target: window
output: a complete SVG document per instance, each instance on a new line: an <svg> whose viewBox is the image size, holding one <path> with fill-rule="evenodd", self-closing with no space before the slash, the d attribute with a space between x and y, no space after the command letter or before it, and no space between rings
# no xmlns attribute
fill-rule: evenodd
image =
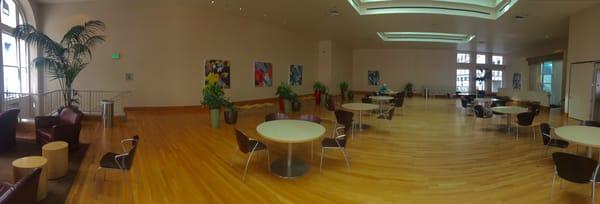
<svg viewBox="0 0 600 204"><path fill-rule="evenodd" d="M470 63L470 54L466 53L458 53L457 56L457 63L466 63L466 64Z"/></svg>
<svg viewBox="0 0 600 204"><path fill-rule="evenodd" d="M30 82L29 77L29 51L28 47L24 41L16 39L12 34L15 26L21 24L25 24L25 23L22 11L18 7L14 0L1 0L1 6L2 12L0 16L0 24L2 55L4 75L4 92L19 93L29 93L30 88L29 85Z"/></svg>
<svg viewBox="0 0 600 204"><path fill-rule="evenodd" d="M476 57L476 63L479 64L486 64L486 55L484 54L477 54Z"/></svg>
<svg viewBox="0 0 600 204"><path fill-rule="evenodd" d="M456 91L459 92L469 92L469 70L467 69L457 69L456 74Z"/></svg>
<svg viewBox="0 0 600 204"><path fill-rule="evenodd" d="M492 77L491 88L492 93L497 93L502 86L503 86L502 81L502 73L504 73L500 70L493 70L492 73Z"/></svg>
<svg viewBox="0 0 600 204"><path fill-rule="evenodd" d="M492 56L492 63L495 65L504 65L503 56Z"/></svg>
<svg viewBox="0 0 600 204"><path fill-rule="evenodd" d="M552 79L553 65L551 61L546 62L542 63L541 72L542 91L550 93L552 92Z"/></svg>
<svg viewBox="0 0 600 204"><path fill-rule="evenodd" d="M477 69L476 72L476 90L479 91L485 91L485 77L486 71L483 69Z"/></svg>

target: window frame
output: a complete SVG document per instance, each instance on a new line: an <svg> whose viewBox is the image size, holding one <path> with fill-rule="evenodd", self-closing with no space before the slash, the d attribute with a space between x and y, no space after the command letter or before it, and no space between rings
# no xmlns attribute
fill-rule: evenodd
<svg viewBox="0 0 600 204"><path fill-rule="evenodd" d="M5 65L4 60L4 46L2 43L2 49L0 52L2 66L0 71L2 75L1 86L2 88L0 92L8 92L5 79L4 81L4 67L11 68L17 68L19 75L19 93L31 93L31 78L30 74L31 60L31 51L30 47L26 43L24 47L26 56L23 56L22 55L21 46L22 40L15 38L15 49L17 60L17 65ZM21 6L19 2L15 0L2 0L5 1L12 1L15 6L15 16L16 26L26 24L28 23L25 14L24 10ZM5 34L14 37L13 33L15 29L9 25L2 23L0 18L0 34ZM0 36L0 42L4 41L2 35ZM23 80L25 80L26 87L23 86ZM25 69L25 77L22 70L22 69ZM22 59L24 57L27 59Z"/></svg>
<svg viewBox="0 0 600 204"><path fill-rule="evenodd" d="M466 68L457 68L456 71L456 78L455 76L456 84L456 92L470 92L470 84L471 82L470 77L471 79L470 73L470 69ZM466 71L466 73L460 74L459 76L459 71ZM466 78L466 80L459 80L459 77ZM462 90L458 87L463 87L462 88L466 87L466 90ZM459 81L462 85L460 86L459 85ZM466 81L466 86L464 86L464 85Z"/></svg>

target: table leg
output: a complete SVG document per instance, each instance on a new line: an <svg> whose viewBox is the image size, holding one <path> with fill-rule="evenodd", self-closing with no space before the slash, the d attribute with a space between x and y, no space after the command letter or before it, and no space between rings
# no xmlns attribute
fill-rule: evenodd
<svg viewBox="0 0 600 204"><path fill-rule="evenodd" d="M588 146L587 149L587 154L588 158L592 158L592 147Z"/></svg>
<svg viewBox="0 0 600 204"><path fill-rule="evenodd" d="M363 129L362 124L362 111L359 111L359 131L361 131L363 130L362 127Z"/></svg>
<svg viewBox="0 0 600 204"><path fill-rule="evenodd" d="M511 114L507 114L507 129L509 136L510 134L510 130L511 128L510 121L512 117L511 117L512 115Z"/></svg>
<svg viewBox="0 0 600 204"><path fill-rule="evenodd" d="M290 177L292 176L292 166L291 168L292 162L292 145L290 142L288 145L288 150L287 167L287 176Z"/></svg>

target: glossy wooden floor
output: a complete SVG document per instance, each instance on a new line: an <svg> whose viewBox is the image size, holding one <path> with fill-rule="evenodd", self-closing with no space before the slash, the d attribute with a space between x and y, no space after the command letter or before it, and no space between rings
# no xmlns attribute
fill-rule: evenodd
<svg viewBox="0 0 600 204"><path fill-rule="evenodd" d="M241 179L245 156L235 152L234 126L225 125L218 129L210 129L207 113L189 112L130 112L127 121L120 121L114 129L103 130L98 122L85 124L81 141L92 143L67 200L68 203L291 203L548 203L553 166L550 156L544 156L544 149L539 138L532 142L529 129L522 129L519 141L501 129L507 121L503 118L497 117L486 120L478 120L466 115L455 105L457 101L446 99L425 100L421 98L413 98L406 101L404 113L395 117L392 123L385 123L374 118L365 117L365 123L375 127L360 133L348 146L352 167L346 169L341 152L331 150L326 153L323 173L318 172L319 150L315 153L313 161L310 157L310 144L295 146L295 155L309 161L312 165L309 173L303 177L292 180L285 180L269 173L266 167L266 158L260 154L252 161L245 183ZM104 182L102 172L94 179L98 161L105 151L120 151L119 140L139 133L142 140L127 182L121 173L114 171L108 172ZM562 191L557 184L552 192L552 203L590 203L590 186L564 182ZM258 138L254 129L263 119L265 113L276 111L272 108L241 112L237 127ZM569 121L556 112L544 112L535 121L547 121L556 126L577 121ZM272 158L285 157L285 145L267 142L272 150ZM330 119L331 113L312 107L310 102L304 102L303 112L313 112ZM324 121L330 135L330 122ZM573 144L569 151L578 151ZM584 155L584 149L579 147L579 153ZM228 162L233 154L233 166Z"/></svg>

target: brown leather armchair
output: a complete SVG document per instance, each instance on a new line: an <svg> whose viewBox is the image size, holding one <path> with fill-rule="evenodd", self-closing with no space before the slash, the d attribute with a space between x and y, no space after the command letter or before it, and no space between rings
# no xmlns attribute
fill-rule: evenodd
<svg viewBox="0 0 600 204"><path fill-rule="evenodd" d="M16 141L16 127L18 123L18 116L21 110L17 109L13 109L2 113L0 113L0 152L4 152L11 149L15 147Z"/></svg>
<svg viewBox="0 0 600 204"><path fill-rule="evenodd" d="M69 143L69 151L76 150L79 146L79 136L81 128L81 121L83 117L83 113L81 113L78 109L68 107L63 109L60 113L58 117L52 116L40 116L35 118L36 130L36 140L37 144L41 146L47 143L55 141L64 141Z"/></svg>
<svg viewBox="0 0 600 204"><path fill-rule="evenodd" d="M0 183L0 204L34 204L38 202L36 202L38 187L39 179L42 169L40 168L35 168L31 173L17 181L14 185L6 183Z"/></svg>

